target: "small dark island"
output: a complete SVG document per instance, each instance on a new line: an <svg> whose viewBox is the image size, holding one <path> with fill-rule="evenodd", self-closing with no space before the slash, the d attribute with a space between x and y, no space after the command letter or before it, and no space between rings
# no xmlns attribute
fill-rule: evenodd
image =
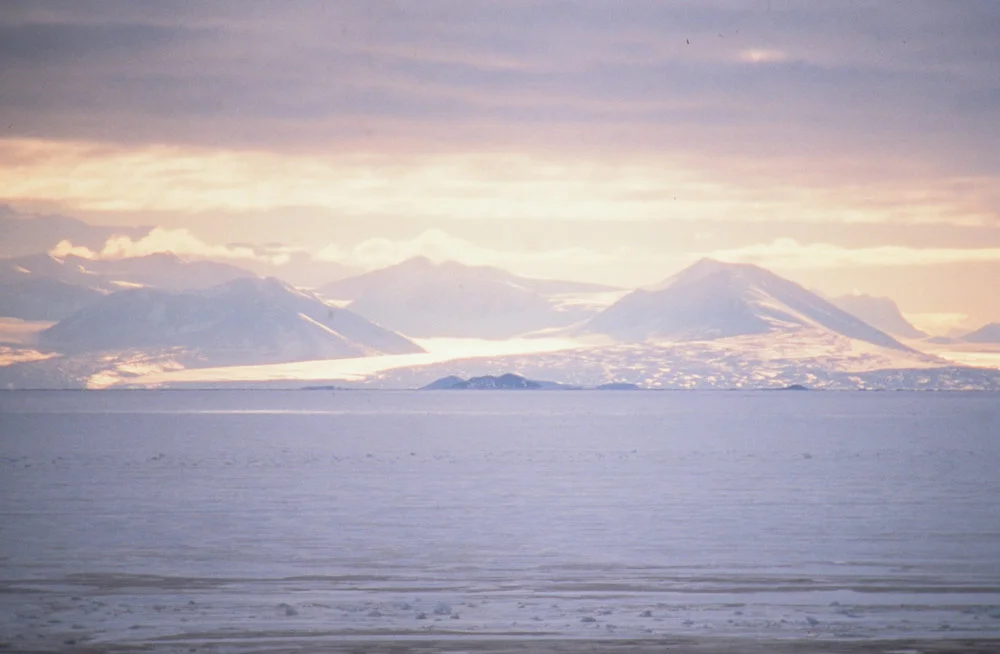
<svg viewBox="0 0 1000 654"><path fill-rule="evenodd" d="M579 390L580 387L557 382L528 379L520 375L509 373L499 375L488 375L472 377L467 380L453 375L442 378L420 388L419 390Z"/></svg>
<svg viewBox="0 0 1000 654"><path fill-rule="evenodd" d="M543 388L543 384L512 373L508 373L498 376L488 375L473 377L466 380L456 376L449 376L435 381L421 388L421 390L495 390L499 389L508 390L534 390Z"/></svg>

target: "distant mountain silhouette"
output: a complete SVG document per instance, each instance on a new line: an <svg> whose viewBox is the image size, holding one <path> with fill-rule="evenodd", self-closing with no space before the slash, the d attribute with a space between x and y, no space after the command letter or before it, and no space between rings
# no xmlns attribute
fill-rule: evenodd
<svg viewBox="0 0 1000 654"><path fill-rule="evenodd" d="M871 325L891 335L906 338L926 338L928 334L916 328L903 316L895 302L889 298L861 294L836 297L830 299L831 303Z"/></svg>
<svg viewBox="0 0 1000 654"><path fill-rule="evenodd" d="M71 255L59 258L44 253L0 260L0 279L5 281L32 276L46 277L66 283L108 291L115 291L130 287L143 286L166 290L189 290L206 288L236 279L256 276L251 272L231 264L213 261L188 261L173 254L164 252L138 257L102 260L94 260Z"/></svg>
<svg viewBox="0 0 1000 654"><path fill-rule="evenodd" d="M28 274L20 278L15 277L7 278L0 276L0 317L11 317L25 320L58 321L102 298L105 294L99 290L67 283L47 277Z"/></svg>
<svg viewBox="0 0 1000 654"><path fill-rule="evenodd" d="M7 205L0 204L0 233L4 236L0 241L0 257L12 257L28 255L32 253L49 251L61 241L68 240L76 245L87 247L93 250L100 250L109 238L120 234L137 240L151 232L152 226L125 227L121 226L95 226L74 218L52 214L43 215L20 212Z"/></svg>
<svg viewBox="0 0 1000 654"><path fill-rule="evenodd" d="M853 316L799 285L754 265L725 263L709 259L703 259L651 289L634 291L584 324L580 332L607 334L619 340L636 342L654 339L699 340L758 334L807 327L819 328L843 336L898 350L911 350L890 336Z"/></svg>
<svg viewBox="0 0 1000 654"><path fill-rule="evenodd" d="M385 327L416 337L447 336L456 337L504 338L541 329L568 325L592 315L593 310L561 308L547 296L554 294L608 291L611 287L574 282L523 278L497 268L468 266L454 262L436 264L425 258L418 257L393 266L329 284L320 289L321 294L331 299L350 300L349 308Z"/></svg>
<svg viewBox="0 0 1000 654"><path fill-rule="evenodd" d="M203 290L180 292L146 289L126 290L107 296L40 333L40 345L70 354L112 350L140 349L160 351L175 348L204 357L207 365L238 364L420 352L421 348L404 337L376 325L347 310L331 307L312 295L295 289L276 279L241 278Z"/></svg>
<svg viewBox="0 0 1000 654"><path fill-rule="evenodd" d="M141 287L178 291L206 288L235 279L255 276L251 272L226 263L210 261L186 261L170 253L159 253L146 256L113 260L92 260L72 255L60 258L43 253L0 260L0 316L36 320L60 320L107 294L128 288Z"/></svg>
<svg viewBox="0 0 1000 654"><path fill-rule="evenodd" d="M985 325L980 328L962 336L961 340L966 342L975 343L1000 343L1000 322L993 322Z"/></svg>

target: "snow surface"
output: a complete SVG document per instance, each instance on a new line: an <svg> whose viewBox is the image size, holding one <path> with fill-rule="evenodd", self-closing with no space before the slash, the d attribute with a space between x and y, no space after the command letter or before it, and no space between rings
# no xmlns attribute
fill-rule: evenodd
<svg viewBox="0 0 1000 654"><path fill-rule="evenodd" d="M798 383L814 389L875 389L1000 390L1000 370L962 367L933 356L887 348L833 334L825 329L800 329L764 334L694 341L591 345L572 350L503 356L485 356L420 367L383 370L369 377L370 384L396 389L419 387L450 373L464 377L512 372L534 379L544 379L577 386L591 387L610 382L635 383L647 388L690 389L779 388Z"/></svg>
<svg viewBox="0 0 1000 654"><path fill-rule="evenodd" d="M94 650L115 646L127 651L161 638L181 649L238 642L265 645L278 637L316 645L332 638L459 634L488 639L506 635L664 639L676 635L860 640L905 637L956 638L1000 636L1000 483L999 398L996 394L898 393L658 393L548 392L522 393L180 392L0 393L0 642L13 649L61 649L68 640Z"/></svg>
<svg viewBox="0 0 1000 654"><path fill-rule="evenodd" d="M500 357L572 350L587 347L586 341L564 338L531 338L498 340L480 339L436 338L414 340L425 352L410 354L377 356L331 360L320 360L252 366L235 366L158 372L128 379L123 377L119 380L131 386L154 386L184 383L205 384L265 381L287 381L301 386L303 382L333 380L360 382L368 379L373 375L395 369L407 369L483 356Z"/></svg>

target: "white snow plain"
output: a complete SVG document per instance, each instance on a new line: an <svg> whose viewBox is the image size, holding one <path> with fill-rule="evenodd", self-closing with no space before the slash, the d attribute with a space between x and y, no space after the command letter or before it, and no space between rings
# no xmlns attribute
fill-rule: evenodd
<svg viewBox="0 0 1000 654"><path fill-rule="evenodd" d="M1000 395L987 393L699 392L88 391L0 393L0 650L161 646L259 648L278 642L313 645L365 638L724 638L844 640L1000 637L1000 438Z"/></svg>

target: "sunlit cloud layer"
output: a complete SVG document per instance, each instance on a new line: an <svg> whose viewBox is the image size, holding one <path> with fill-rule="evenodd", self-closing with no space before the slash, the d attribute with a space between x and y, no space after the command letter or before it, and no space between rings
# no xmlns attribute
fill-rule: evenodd
<svg viewBox="0 0 1000 654"><path fill-rule="evenodd" d="M986 248L917 248L898 246L886 246L851 248L825 243L800 244L793 239L781 238L770 243L749 245L743 247L712 252L711 256L727 261L758 264L786 269L832 269L850 267L881 267L943 265L962 263L987 263L1000 262L1000 247Z"/></svg>
<svg viewBox="0 0 1000 654"><path fill-rule="evenodd" d="M246 246L218 245L209 245L194 235L188 229L168 229L157 227L144 237L136 239L125 235L119 235L109 238L101 249L96 251L84 246L75 245L69 240L60 241L48 254L61 259L69 255L89 259L118 259L145 256L158 253L171 253L176 255L200 258L257 260L274 265L282 265L290 259L289 253L284 252L263 254L253 248Z"/></svg>
<svg viewBox="0 0 1000 654"><path fill-rule="evenodd" d="M816 221L987 224L996 220L992 205L1000 202L1000 184L989 178L915 179L831 184L790 172L787 179L769 178L738 162L712 172L704 161L661 155L608 160L598 157L554 157L510 152L388 155L380 153L317 155L154 146L136 148L30 140L0 141L0 199L13 202L42 199L76 209L112 211L249 211L288 207L319 207L351 216L396 216L402 219L440 218L494 220L503 219Z"/></svg>
<svg viewBox="0 0 1000 654"><path fill-rule="evenodd" d="M970 323L969 316L963 313L945 312L938 313L905 313L905 318L917 328L930 334L937 334L953 336L960 336L978 327L976 323Z"/></svg>
<svg viewBox="0 0 1000 654"><path fill-rule="evenodd" d="M790 58L787 53L777 50L752 48L739 52L739 59L745 62L758 64L765 63L786 61Z"/></svg>
<svg viewBox="0 0 1000 654"><path fill-rule="evenodd" d="M474 265L495 265L515 268L546 266L621 265L641 263L651 267L658 263L667 267L688 264L704 256L735 263L749 263L788 271L867 267L871 268L946 265L965 263L1000 263L1000 248L921 248L890 246L852 248L826 243L802 243L787 238L737 248L686 253L665 257L653 250L633 247L620 247L598 250L577 247L554 250L530 251L506 251L488 247L449 235L439 230L429 230L414 238L394 240L382 237L369 239L349 249L332 244L316 253L318 258L369 269L392 265L419 255L439 262L452 260Z"/></svg>
<svg viewBox="0 0 1000 654"><path fill-rule="evenodd" d="M955 281L995 263L1000 240L1000 151L993 136L1000 121L1000 4L989 0L824 3L790 0L674 2L582 0L296 2L37 2L0 4L0 199L23 211L54 211L112 224L169 225L173 230L107 245L88 256L113 257L159 249L250 262L284 254L259 244L284 240L283 227L296 221L296 246L324 259L369 268L417 255L510 267L524 273L643 284L705 254L853 284L861 267L877 287L905 290L909 271L965 266L918 298L936 298L919 311L979 315L1000 310L983 286ZM960 307L940 299L962 296ZM599 241L581 236L599 228Z"/></svg>
<svg viewBox="0 0 1000 654"><path fill-rule="evenodd" d="M785 270L835 269L839 268L928 266L970 263L1000 263L1000 247L976 248L921 248L898 246L848 247L827 243L800 243L794 239L786 238L734 248L676 253L666 257L655 249L621 246L602 249L571 247L553 249L513 250L491 247L431 228L411 238L372 237L350 246L331 243L310 252L314 259L369 270L393 265L414 257L424 257L436 262L455 261L471 265L493 265L519 270L527 269L557 271L560 267L644 265L652 269L658 264L669 267L687 264L705 257L736 263L748 263ZM49 252L56 257L71 255L89 259L118 259L167 252L186 257L261 261L277 266L287 263L294 248L270 248L266 251L248 246L207 243L187 230L157 227L144 237L136 239L123 235L110 237L101 249L95 250L64 240Z"/></svg>

